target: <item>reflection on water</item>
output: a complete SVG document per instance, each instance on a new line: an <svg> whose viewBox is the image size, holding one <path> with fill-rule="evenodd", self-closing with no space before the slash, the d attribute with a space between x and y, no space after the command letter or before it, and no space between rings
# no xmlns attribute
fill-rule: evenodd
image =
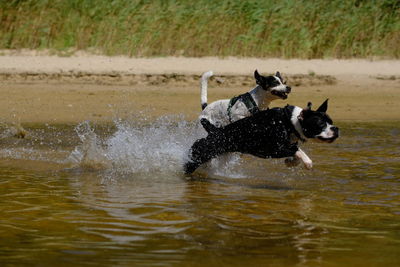
<svg viewBox="0 0 400 267"><path fill-rule="evenodd" d="M93 126L86 122L73 127L42 126L29 128L28 139L18 139L8 136L1 136L0 161L0 208L2 216L0 223L0 264L69 265L81 264L94 265L236 265L253 264L260 265L315 266L370 265L395 266L400 264L400 150L400 124L341 124L342 136L333 144L307 143L304 148L314 161L315 170L307 171L299 167L289 169L279 160L262 160L247 156L234 155L229 163L213 162L189 179L182 175L181 167L192 141L204 134L193 124L178 118L163 118L155 122L118 122L112 126Z"/></svg>

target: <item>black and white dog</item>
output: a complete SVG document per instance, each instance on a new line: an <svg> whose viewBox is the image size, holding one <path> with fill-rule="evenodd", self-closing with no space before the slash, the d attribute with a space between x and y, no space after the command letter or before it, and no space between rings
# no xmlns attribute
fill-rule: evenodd
<svg viewBox="0 0 400 267"><path fill-rule="evenodd" d="M239 152L252 155L263 158L289 158L284 161L288 166L297 165L302 161L307 169L312 169L312 161L298 146L299 141L303 142L310 137L324 142L331 143L339 136L339 129L333 125L332 121L326 113L328 106L328 99L315 111L311 110L311 102L305 109L295 106L288 105L283 108L275 108L261 111L252 116L239 120L221 128L217 128L210 123L205 127L208 131L208 136L204 138L197 140L192 146L189 153L189 159L184 166L184 170L186 174L192 173L201 165L218 156L228 152Z"/></svg>
<svg viewBox="0 0 400 267"><path fill-rule="evenodd" d="M271 101L278 99L286 99L291 90L291 88L285 84L279 72L271 76L261 76L256 69L254 75L257 85L257 86L250 91L246 93L230 99L217 100L208 105L207 102L207 86L208 80L213 74L212 70L203 74L201 80L201 103L202 111L199 118L202 125L204 126L209 123L217 127L222 127L227 125L232 122L239 120L254 114L260 110L264 110L270 105Z"/></svg>

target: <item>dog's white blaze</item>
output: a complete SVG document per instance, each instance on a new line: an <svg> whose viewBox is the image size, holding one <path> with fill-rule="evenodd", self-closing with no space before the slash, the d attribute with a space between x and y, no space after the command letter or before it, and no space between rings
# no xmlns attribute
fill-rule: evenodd
<svg viewBox="0 0 400 267"><path fill-rule="evenodd" d="M300 115L302 111L302 108L295 106L292 114L291 121L294 126L296 130L304 140L305 139L307 138L304 135L302 128L300 124L300 122L298 118Z"/></svg>
<svg viewBox="0 0 400 267"><path fill-rule="evenodd" d="M332 125L328 123L327 122L327 126L325 128L317 137L325 138L327 139L335 137L333 136L335 135L333 130L332 129L333 125Z"/></svg>
<svg viewBox="0 0 400 267"><path fill-rule="evenodd" d="M281 91L286 92L287 86L284 84L282 82L280 78L276 76L272 76L279 82L279 85L272 88L270 89L273 90L277 90Z"/></svg>

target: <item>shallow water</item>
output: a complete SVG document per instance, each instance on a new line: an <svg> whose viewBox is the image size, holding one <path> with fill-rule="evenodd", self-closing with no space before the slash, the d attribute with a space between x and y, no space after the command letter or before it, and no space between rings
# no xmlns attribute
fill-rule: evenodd
<svg viewBox="0 0 400 267"><path fill-rule="evenodd" d="M399 266L400 260L400 123L338 123L342 136L333 144L306 143L303 147L314 161L314 170L307 171L300 167L286 168L281 160L263 160L248 156L231 155L228 162L213 161L189 179L182 174L181 167L188 149L193 141L204 134L193 124L178 117L166 118L154 122L138 119L132 122L119 121L112 125L94 126L87 122L72 126L31 126L27 139L15 139L5 128L0 135L0 212L0 265L30 264L37 265L117 265L161 266L180 265L185 266L218 265L241 266L245 264L291 266Z"/></svg>

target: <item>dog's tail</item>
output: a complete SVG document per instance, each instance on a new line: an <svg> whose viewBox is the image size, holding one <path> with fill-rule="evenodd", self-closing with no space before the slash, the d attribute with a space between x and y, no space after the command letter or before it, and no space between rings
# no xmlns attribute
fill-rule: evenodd
<svg viewBox="0 0 400 267"><path fill-rule="evenodd" d="M212 71L208 71L208 72L203 73L201 79L201 106L203 111L206 108L207 104L207 94L208 80L212 75L213 77L213 73Z"/></svg>

